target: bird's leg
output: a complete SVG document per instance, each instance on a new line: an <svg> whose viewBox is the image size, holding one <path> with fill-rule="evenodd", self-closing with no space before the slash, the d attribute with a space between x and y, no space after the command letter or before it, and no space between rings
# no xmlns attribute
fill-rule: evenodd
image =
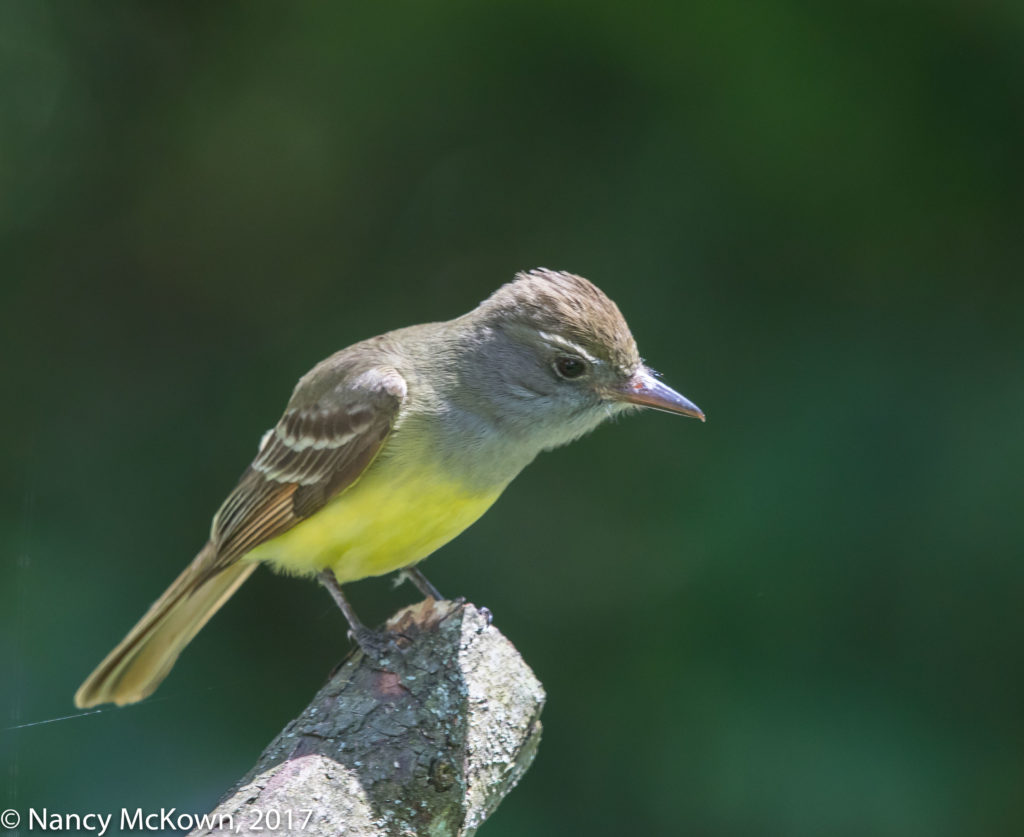
<svg viewBox="0 0 1024 837"><path fill-rule="evenodd" d="M318 579L331 595L348 622L350 629L349 633L364 653L372 659L379 661L389 652L399 650L389 631L374 631L363 624L346 598L333 572L327 568L318 574Z"/></svg>
<svg viewBox="0 0 1024 837"><path fill-rule="evenodd" d="M412 566L404 569L401 574L406 579L413 583L416 588L426 597L439 601L443 601L444 597L416 566Z"/></svg>

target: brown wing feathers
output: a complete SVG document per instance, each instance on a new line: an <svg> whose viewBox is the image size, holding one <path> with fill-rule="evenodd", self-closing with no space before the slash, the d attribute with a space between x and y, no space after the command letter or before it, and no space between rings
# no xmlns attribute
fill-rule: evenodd
<svg viewBox="0 0 1024 837"><path fill-rule="evenodd" d="M214 518L210 539L216 549L216 559L211 563L210 572L217 572L254 547L282 532L319 510L333 495L355 481L376 454L390 430L399 402L397 398L382 399L379 393L371 393L366 400L376 401L375 409L362 401L335 406L289 409L266 439L257 456Z"/></svg>
<svg viewBox="0 0 1024 837"><path fill-rule="evenodd" d="M353 483L374 458L392 427L407 389L404 381L394 369L369 369L354 377L341 368L338 356L322 363L300 382L288 411L262 442L260 451L214 518L210 541L125 638L94 671L77 692L74 700L80 708L107 702L130 703L148 696L169 672L182 649L254 569L256 565L236 563L242 555L318 511L332 497ZM307 396L316 393L313 403Z"/></svg>

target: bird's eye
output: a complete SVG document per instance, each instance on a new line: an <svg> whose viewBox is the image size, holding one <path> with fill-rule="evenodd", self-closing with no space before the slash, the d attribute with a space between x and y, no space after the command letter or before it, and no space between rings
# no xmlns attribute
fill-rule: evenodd
<svg viewBox="0 0 1024 837"><path fill-rule="evenodd" d="M584 375L587 371L587 364L583 359L573 356L559 356L554 363L554 369L559 376L565 379L577 379Z"/></svg>

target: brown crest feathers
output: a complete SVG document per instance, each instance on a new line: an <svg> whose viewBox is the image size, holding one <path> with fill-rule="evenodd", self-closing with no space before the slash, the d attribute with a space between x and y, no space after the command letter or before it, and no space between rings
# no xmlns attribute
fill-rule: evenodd
<svg viewBox="0 0 1024 837"><path fill-rule="evenodd" d="M517 273L515 280L502 286L480 306L481 313L497 319L523 324L541 331L557 334L575 342L591 353L608 361L619 370L632 371L640 362L639 353L629 328L617 305L589 280L574 274L542 268Z"/></svg>

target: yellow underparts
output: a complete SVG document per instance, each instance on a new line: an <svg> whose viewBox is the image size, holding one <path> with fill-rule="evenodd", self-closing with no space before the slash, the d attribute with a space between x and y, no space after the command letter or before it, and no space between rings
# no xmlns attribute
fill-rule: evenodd
<svg viewBox="0 0 1024 837"><path fill-rule="evenodd" d="M504 486L487 491L470 491L461 484L447 479L426 465L397 465L395 460L384 462L377 460L358 482L328 503L324 508L286 532L253 549L242 559L268 562L277 569L292 574L311 574L330 567L341 584L371 576L380 575L409 566L426 557L456 536L478 519L499 496Z"/></svg>

